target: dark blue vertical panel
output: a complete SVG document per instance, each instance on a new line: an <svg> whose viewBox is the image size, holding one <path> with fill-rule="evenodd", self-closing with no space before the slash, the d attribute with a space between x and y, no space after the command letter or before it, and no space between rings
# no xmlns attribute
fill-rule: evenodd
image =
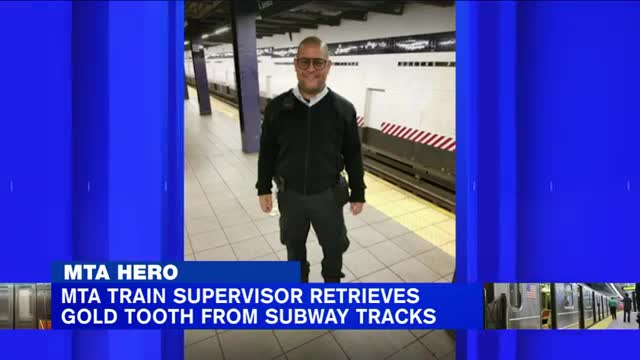
<svg viewBox="0 0 640 360"><path fill-rule="evenodd" d="M518 88L519 108L518 148L519 174L519 204L522 211L519 230L519 280L588 281L597 282L625 281L640 278L640 269L637 265L637 216L640 212L639 180L640 168L637 152L640 112L637 87L640 82L640 49L636 44L640 34L640 2L533 3L525 2L519 5L519 84ZM598 265L588 266L589 261Z"/></svg>
<svg viewBox="0 0 640 360"><path fill-rule="evenodd" d="M108 109L109 99L108 36L107 32L108 16L107 2L73 2L72 36L73 70L73 119L72 123L73 143L73 218L73 261L103 261L108 259L108 223L107 219L109 178L108 167L109 113ZM107 333L96 331L73 331L73 359L81 359L89 357L98 360L109 358Z"/></svg>
<svg viewBox="0 0 640 360"><path fill-rule="evenodd" d="M162 259L172 261L183 260L184 256L184 119L184 104L186 85L184 74L184 4L181 0L169 3L168 30L169 28L168 48L169 74L167 103L169 107L167 126L167 147L165 147L165 156L168 160L166 171L168 180L167 185L166 210L163 220L167 227L167 234L164 238ZM184 331L178 330L163 330L162 335L162 358L167 360L178 359L184 359Z"/></svg>
<svg viewBox="0 0 640 360"><path fill-rule="evenodd" d="M0 127L0 223L2 248L0 252L0 281L49 281L51 260L69 260L71 256L71 194L70 189L71 163L71 6L67 3L39 2L1 2L0 7ZM37 46L33 46L33 39L37 39ZM31 25L25 27L25 20Z"/></svg>
<svg viewBox="0 0 640 360"><path fill-rule="evenodd" d="M1 2L0 7L0 36L3 56L0 60L0 126L0 208L3 248L0 254L0 279L4 281L49 281L51 260L149 259L178 258L182 257L182 92L171 88L182 85L176 74L182 75L182 28L182 2L109 4L105 2ZM170 349L172 354L181 353L182 336L174 332L161 344L159 332L112 333L98 332L75 332L71 348L71 332L0 332L0 343L12 345L3 349L2 358L40 357L47 352L50 358L160 358L162 349ZM171 194L171 212L167 213L170 202L167 194ZM34 38L38 46L29 46ZM136 83L134 73L142 80Z"/></svg>
<svg viewBox="0 0 640 360"><path fill-rule="evenodd" d="M109 76L107 38L108 6L103 2L74 2L73 7L73 118L72 126L73 140L73 183L73 259L77 261L103 261L108 259L107 197L109 176L108 171L109 159L107 149L109 134L109 97L108 80Z"/></svg>
<svg viewBox="0 0 640 360"><path fill-rule="evenodd" d="M517 82L516 78L517 52L516 34L517 30L517 9L515 1L503 1L495 8L498 14L497 31L499 37L496 66L498 90L497 97L499 110L496 119L498 126L497 136L498 150L498 171L495 175L497 187L494 189L498 199L498 209L499 223L498 230L498 256L500 265L498 269L498 273L494 281L511 282L516 281L517 239L517 162L516 151L517 147L516 130L517 125L516 90ZM485 124L489 119L483 119ZM486 237L491 234L482 234Z"/></svg>
<svg viewBox="0 0 640 360"><path fill-rule="evenodd" d="M579 152L587 153L588 149L584 145L581 150L565 148L558 153L558 131L563 123L568 124L573 120L566 118L566 109L560 110L564 106L580 111L575 105L577 89L567 92L567 88L557 88L553 85L566 81L568 74L553 73L553 68L570 64L575 57L574 49L577 44L573 41L566 42L565 36L546 28L551 19L545 19L547 15L540 11L545 8L543 4L528 5L522 4L519 8L519 18L521 25L518 36L521 44L519 71L519 121L518 134L519 140L518 159L520 163L519 176L519 201L522 206L519 218L520 260L519 273L523 275L522 280L559 281L570 280L564 276L556 278L552 274L560 275L558 265L589 251L588 247L566 248L574 240L567 238L558 239L554 234L554 227L563 223L567 214L561 214L554 205L553 197L554 183L556 193L574 186L560 181L557 171L563 158L567 169L578 169L575 175L588 171ZM554 46L553 41L561 41L570 51L563 51ZM570 67L581 68L580 63L588 59L580 59L579 63L573 63ZM555 116L558 109L565 114L562 118ZM584 127L590 127L596 124L584 121ZM576 128L570 138L582 131ZM530 46L534 35L537 46ZM578 20L575 14L571 14L571 19ZM598 70L588 72L597 76ZM542 275L531 277L532 273ZM540 28L542 24L546 24L544 29ZM567 273L572 269L564 268ZM573 140L566 139L567 144ZM532 10L531 14L524 13Z"/></svg>
<svg viewBox="0 0 640 360"><path fill-rule="evenodd" d="M169 114L169 27L176 24L168 19L171 2L109 2L109 9L109 143L109 260L161 260L168 227L164 222L167 202L167 129ZM110 331L109 335L110 343L110 359L136 358L160 359L162 347L160 331Z"/></svg>
<svg viewBox="0 0 640 360"><path fill-rule="evenodd" d="M476 256L473 252L474 248L469 243L476 245L477 225L477 196L475 183L477 179L477 115L475 110L477 101L475 91L477 80L477 70L476 61L477 51L476 40L477 32L476 27L477 7L472 3L463 3L456 7L456 21L457 25L456 34L457 41L456 48L457 63L456 74L456 131L457 147L456 182L457 188L456 195L457 211L456 232L457 236L456 259L456 276L458 281L475 281L478 273L474 261Z"/></svg>
<svg viewBox="0 0 640 360"><path fill-rule="evenodd" d="M460 141L477 139L478 195L478 280L483 281L628 281L639 276L633 220L639 212L638 197L634 189L640 170L633 145L638 132L637 84L640 79L638 47L634 45L640 34L640 3L559 2L483 3L482 7L461 1L458 5L458 125ZM538 359L542 350L545 358L557 359L576 358L629 357L628 348L619 345L640 341L638 332L617 332L614 337L598 332L486 332L477 337L479 358ZM473 235L473 210L466 207L476 205L468 199L469 163L467 148L462 155L460 143L458 170L459 181L458 220L459 247L467 246ZM472 346L465 355L459 349L458 355L468 358L474 355ZM517 244L508 238L516 233ZM508 121L515 111L515 124ZM516 45L514 68L512 48Z"/></svg>
<svg viewBox="0 0 640 360"><path fill-rule="evenodd" d="M167 161L166 174L168 180L167 187L168 196L166 197L167 205L164 221L168 228L168 236L164 237L163 258L167 260L184 260L184 94L185 88L184 65L184 2L176 1L170 5L169 12L168 66L169 70L168 87L168 118L166 127L167 139L167 145L164 149Z"/></svg>
<svg viewBox="0 0 640 360"><path fill-rule="evenodd" d="M493 229L486 233L480 232L479 236L486 241L494 236L497 240L496 248L497 266L495 275L486 274L486 278L482 277L483 282L517 282L517 215L518 211L517 194L517 140L516 136L517 122L517 47L517 4L513 1L500 1L492 4L482 23L486 26L495 20L496 28L488 27L489 31L497 35L496 48L489 51L495 51L495 61L490 54L487 58L496 62L493 66L486 64L494 75L497 88L491 99L486 98L492 108L495 100L497 113L495 120L496 126L496 172L488 179L482 179L482 184L492 186L492 193L485 198L479 213L484 214L484 205L492 206L495 200L497 207L497 233L493 233ZM517 333L513 332L502 332L485 337L485 339L491 337L497 348L491 346L485 347L497 359L515 359L519 351ZM480 124L492 124L492 112L480 120ZM483 167L488 163L494 164L492 152L490 158L480 162L479 166ZM484 94L484 85L491 84L491 79L487 77L478 91ZM480 151L492 145L482 143L485 138L480 134L481 144ZM490 19L493 14L497 15L497 19ZM486 39L482 38L481 44L486 44ZM487 68L481 67L483 74ZM491 180L489 185L486 180Z"/></svg>
<svg viewBox="0 0 640 360"><path fill-rule="evenodd" d="M640 278L637 227L640 202L638 191L640 164L637 155L640 112L637 87L640 82L640 49L637 45L640 34L640 3L634 2L523 2L518 5L518 168L519 209L518 276L521 281L557 281L625 282ZM541 349L550 349L544 353L546 359L589 358L637 358L627 345L639 343L639 331L593 332L573 332L525 332L518 335L520 359L537 359Z"/></svg>
<svg viewBox="0 0 640 360"><path fill-rule="evenodd" d="M515 60L515 6L512 2L503 1L499 2L487 2L478 7L477 16L478 26L476 63L477 69L477 81L476 86L478 126L477 136L478 200L478 262L479 280L486 282L502 281L506 282L515 281L516 270L515 207L514 201L516 176L515 147Z"/></svg>
<svg viewBox="0 0 640 360"><path fill-rule="evenodd" d="M168 18L167 3L161 2L146 3L142 2L110 2L108 23L109 69L108 85L109 89L109 217L109 256L111 260L156 260L161 258L163 238L165 234L162 221L165 210L162 206L165 195L166 135L168 116Z"/></svg>
<svg viewBox="0 0 640 360"><path fill-rule="evenodd" d="M499 73L498 62L500 33L499 32L499 4L491 2L477 8L478 34L476 38L477 53L475 59L477 82L474 89L477 100L475 109L477 117L477 141L478 201L477 235L478 239L478 265L479 279L493 281L498 280L501 265L499 252L500 246L498 235L500 223L499 212L499 175L499 121Z"/></svg>
<svg viewBox="0 0 640 360"><path fill-rule="evenodd" d="M456 4L457 22L457 137L458 141L457 162L457 271L465 281L491 282L516 280L516 178L517 172L516 155L516 104L515 100L516 76L516 3L505 2L460 2ZM457 355L466 359L512 359L517 353L516 334L505 332L479 333L470 331L458 336Z"/></svg>
<svg viewBox="0 0 640 360"><path fill-rule="evenodd" d="M183 60L176 54L182 54L183 2L79 2L74 4L74 247L76 259L138 260L180 259L183 251L182 195L183 189L182 110L182 84L176 77L183 74ZM85 359L161 358L163 350L176 358L182 357L183 340L181 332L169 332L163 337L160 331L94 332L78 332L74 336L74 358Z"/></svg>
<svg viewBox="0 0 640 360"><path fill-rule="evenodd" d="M21 282L50 281L50 263L55 260L71 260L71 254L71 106L71 3L38 2L0 2L0 246L0 281ZM48 357L52 359L70 359L71 332L15 331L0 331L1 359L19 359Z"/></svg>
<svg viewBox="0 0 640 360"><path fill-rule="evenodd" d="M477 7L475 3L469 2L464 2L456 5L456 37L457 41L456 48L457 65L456 72L456 135L457 143L456 160L456 217L456 282L470 282L477 281L477 191L477 133L476 98L477 68L476 64L477 50L476 38L477 34ZM458 358L467 359L478 359L478 350L477 345L478 333L474 331L458 331L456 338L456 353Z"/></svg>

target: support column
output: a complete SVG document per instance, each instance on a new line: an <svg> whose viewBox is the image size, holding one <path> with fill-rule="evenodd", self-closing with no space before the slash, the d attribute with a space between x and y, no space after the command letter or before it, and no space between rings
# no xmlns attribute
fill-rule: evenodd
<svg viewBox="0 0 640 360"><path fill-rule="evenodd" d="M192 38L191 41L192 58L198 99L200 112L200 115L211 115L211 108L208 89L208 82L206 70L206 61L204 47L200 38Z"/></svg>
<svg viewBox="0 0 640 360"><path fill-rule="evenodd" d="M256 26L257 2L248 1L232 0L232 20L233 42L236 84L242 141L242 148L244 153L254 153L259 151L260 121L258 73L257 66Z"/></svg>

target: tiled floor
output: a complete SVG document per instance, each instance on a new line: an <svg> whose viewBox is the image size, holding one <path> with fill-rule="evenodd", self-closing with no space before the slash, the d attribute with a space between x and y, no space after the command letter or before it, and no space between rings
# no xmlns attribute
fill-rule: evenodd
<svg viewBox="0 0 640 360"><path fill-rule="evenodd" d="M639 330L639 325L637 319L639 313L631 311L630 316L630 322L624 322L624 313L625 312L621 311L616 313L616 320L611 320L609 326L608 324L607 329L620 329Z"/></svg>
<svg viewBox="0 0 640 360"><path fill-rule="evenodd" d="M189 88L191 100L185 101L185 260L286 260L286 249L279 243L277 203L272 214L264 214L259 208L255 188L258 154L244 154L241 149L240 134L237 112L233 107L212 98L213 116L199 117L197 99L194 88ZM379 178L366 173L367 201L363 213L355 217L345 210L345 217L351 245L344 258L345 282L451 282L455 264L455 216ZM455 342L442 331L186 331L185 359L447 359L455 359ZM308 254L311 265L310 281L321 282L320 265L322 254L313 230L309 236Z"/></svg>

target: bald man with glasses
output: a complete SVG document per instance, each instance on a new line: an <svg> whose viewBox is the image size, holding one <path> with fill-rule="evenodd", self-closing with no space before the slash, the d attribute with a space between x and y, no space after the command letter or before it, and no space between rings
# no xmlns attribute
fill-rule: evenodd
<svg viewBox="0 0 640 360"><path fill-rule="evenodd" d="M313 227L323 251L322 275L326 283L338 283L343 278L342 265L343 254L349 246L342 208L349 202L352 214L357 215L362 211L365 200L365 188L360 139L358 135L355 108L350 102L327 87L325 83L331 67L327 45L317 37L309 37L300 42L294 63L298 82L297 86L271 100L266 108L262 125L261 144L258 165L258 181L256 185L260 205L263 211L269 213L272 209L272 179L276 183L278 190L277 195L280 214L280 242L286 246L288 261L300 261L302 282L308 282L310 265L307 259L306 242L310 228ZM348 175L348 182L342 174L344 169Z"/></svg>

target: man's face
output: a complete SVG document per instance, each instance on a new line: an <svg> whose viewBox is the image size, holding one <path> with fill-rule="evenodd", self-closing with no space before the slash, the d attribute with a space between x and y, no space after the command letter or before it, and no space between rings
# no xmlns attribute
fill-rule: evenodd
<svg viewBox="0 0 640 360"><path fill-rule="evenodd" d="M329 72L331 65L330 61L327 59L327 55L319 45L305 45L300 49L295 62L295 67L300 89L306 93L313 94L317 94L324 88L327 76Z"/></svg>

